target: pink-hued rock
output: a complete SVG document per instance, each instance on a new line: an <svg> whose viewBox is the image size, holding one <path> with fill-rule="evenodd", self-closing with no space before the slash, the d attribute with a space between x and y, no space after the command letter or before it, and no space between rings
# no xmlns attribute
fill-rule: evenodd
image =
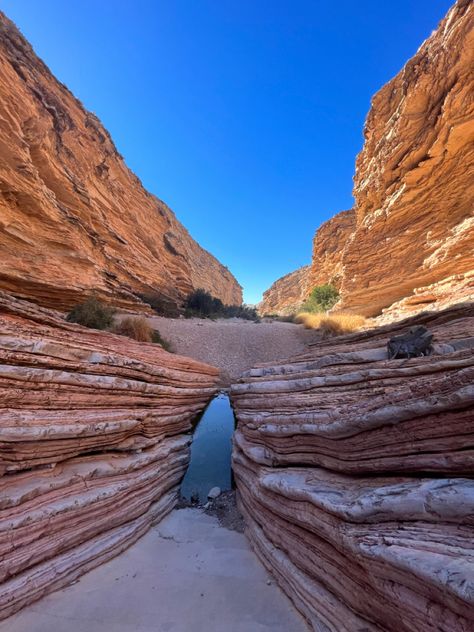
<svg viewBox="0 0 474 632"><path fill-rule="evenodd" d="M247 534L259 556L314 629L335 632L360 630L469 632L474 622L474 348L474 306L466 305L413 318L399 324L314 343L307 352L277 365L262 365L250 371L230 390L238 424L234 440L233 463L241 507L247 522ZM423 324L435 334L432 356L388 361L386 341L416 324Z"/></svg>
<svg viewBox="0 0 474 632"><path fill-rule="evenodd" d="M168 353L158 345L136 342L127 338L70 324L51 312L0 293L0 560L0 618L5 617L49 591L61 586L127 547L175 505L178 487L189 461L190 425L217 390L218 370L202 363Z"/></svg>

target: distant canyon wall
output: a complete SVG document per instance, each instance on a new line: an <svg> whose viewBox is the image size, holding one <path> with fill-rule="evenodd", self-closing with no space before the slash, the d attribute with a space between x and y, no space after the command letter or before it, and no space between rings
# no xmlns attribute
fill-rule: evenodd
<svg viewBox="0 0 474 632"><path fill-rule="evenodd" d="M466 0L460 0L454 5L437 29L399 73L374 96L364 129L365 145L357 158L354 185L355 206L352 211L338 214L318 230L314 240L313 257L306 282L298 280L300 286L305 285L308 293L314 285L333 281L340 290L342 299L338 307L371 316L413 294L417 288L441 284L446 290L448 278L474 270L474 6ZM264 312L269 303L278 311L288 304L285 295L275 298L276 282L265 294L260 310ZM474 297L474 289L471 284L469 296ZM454 288L451 299L456 300Z"/></svg>
<svg viewBox="0 0 474 632"><path fill-rule="evenodd" d="M156 292L177 304L193 289L202 287L228 304L242 303L241 287L228 269L197 244L167 206L144 189L139 180L127 167L109 135L95 115L85 110L79 101L50 72L12 22L0 13L0 245L1 252L0 288L48 307L67 309L93 290L118 305L130 306L137 301L136 295Z"/></svg>

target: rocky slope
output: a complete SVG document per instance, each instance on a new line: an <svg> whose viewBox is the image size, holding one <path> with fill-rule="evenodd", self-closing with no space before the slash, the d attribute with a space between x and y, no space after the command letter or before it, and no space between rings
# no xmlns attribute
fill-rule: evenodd
<svg viewBox="0 0 474 632"><path fill-rule="evenodd" d="M319 230L316 237L308 286L335 280L343 295L340 307L371 316L410 295L418 288L438 283L451 276L474 270L474 219L472 201L474 193L474 5L468 0L458 0L437 29L399 73L374 96L364 129L365 144L357 159L354 183L354 226L341 229L341 222L347 224L347 213L339 214ZM337 252L334 263L326 252ZM453 290L452 301L457 301Z"/></svg>
<svg viewBox="0 0 474 632"><path fill-rule="evenodd" d="M48 311L0 292L0 560L0 618L6 617L50 591L69 583L88 570L124 550L173 507L177 499L177 489L188 464L191 422L217 391L218 370L202 363L165 352L157 345L135 342L127 338L66 323Z"/></svg>
<svg viewBox="0 0 474 632"><path fill-rule="evenodd" d="M166 205L145 190L138 179L126 166L108 133L93 114L85 110L79 101L53 76L12 23L0 12L0 245L2 256L0 267L0 288L43 305L61 309L69 308L92 289L122 306L137 301L135 294L156 292L177 303L194 288L203 287L227 304L241 304L241 288L230 272L195 242Z"/></svg>
<svg viewBox="0 0 474 632"><path fill-rule="evenodd" d="M238 422L232 453L240 505L247 522L246 532L261 559L307 619L312 630L329 632L380 631L391 632L469 632L474 620L474 426L474 315L469 305L427 314L404 322L312 345L308 352L279 364L267 364L254 368L232 387L231 394ZM385 341L417 324L426 325L434 334L434 352L431 356L388 361Z"/></svg>

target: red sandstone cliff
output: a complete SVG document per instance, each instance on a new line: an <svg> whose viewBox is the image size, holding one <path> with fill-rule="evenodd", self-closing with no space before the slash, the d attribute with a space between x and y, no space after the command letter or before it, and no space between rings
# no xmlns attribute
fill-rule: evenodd
<svg viewBox="0 0 474 632"><path fill-rule="evenodd" d="M146 191L136 176L128 169L108 133L94 115L86 110L64 85L57 81L11 22L0 12L0 245L1 251L0 288L42 304L60 309L69 307L92 289L122 305L135 301L135 294L156 291L178 303L192 288L203 287L228 304L241 304L241 288L230 272L197 244L164 203Z"/></svg>
<svg viewBox="0 0 474 632"><path fill-rule="evenodd" d="M354 227L347 226L347 214L339 214L320 228L316 234L308 288L335 279L342 296L341 306L370 316L410 295L418 288L440 284L445 287L447 278L474 270L474 214L472 202L474 193L474 4L465 0L458 0L438 28L400 72L375 95L365 124L363 148L357 159L354 183ZM341 219L347 228L341 230ZM457 299L453 288L452 301Z"/></svg>

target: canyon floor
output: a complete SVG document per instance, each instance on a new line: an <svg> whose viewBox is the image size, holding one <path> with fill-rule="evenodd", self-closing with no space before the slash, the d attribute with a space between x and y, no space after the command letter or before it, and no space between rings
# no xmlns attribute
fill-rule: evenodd
<svg viewBox="0 0 474 632"><path fill-rule="evenodd" d="M217 320L190 318L169 319L161 317L151 317L147 319L153 327L159 330L162 336L171 343L174 352L208 363L221 369L223 385L228 387L231 382L237 380L242 373L258 363L272 361L290 357L303 352L307 343L315 340L317 335L314 331L306 330L300 325L276 321L263 321L259 323L240 319L221 319Z"/></svg>
<svg viewBox="0 0 474 632"><path fill-rule="evenodd" d="M72 585L46 596L0 624L0 632L158 632L298 632L307 630L306 624L256 558L243 534L221 527L216 518L194 508L174 511L126 551L115 558L88 573Z"/></svg>

